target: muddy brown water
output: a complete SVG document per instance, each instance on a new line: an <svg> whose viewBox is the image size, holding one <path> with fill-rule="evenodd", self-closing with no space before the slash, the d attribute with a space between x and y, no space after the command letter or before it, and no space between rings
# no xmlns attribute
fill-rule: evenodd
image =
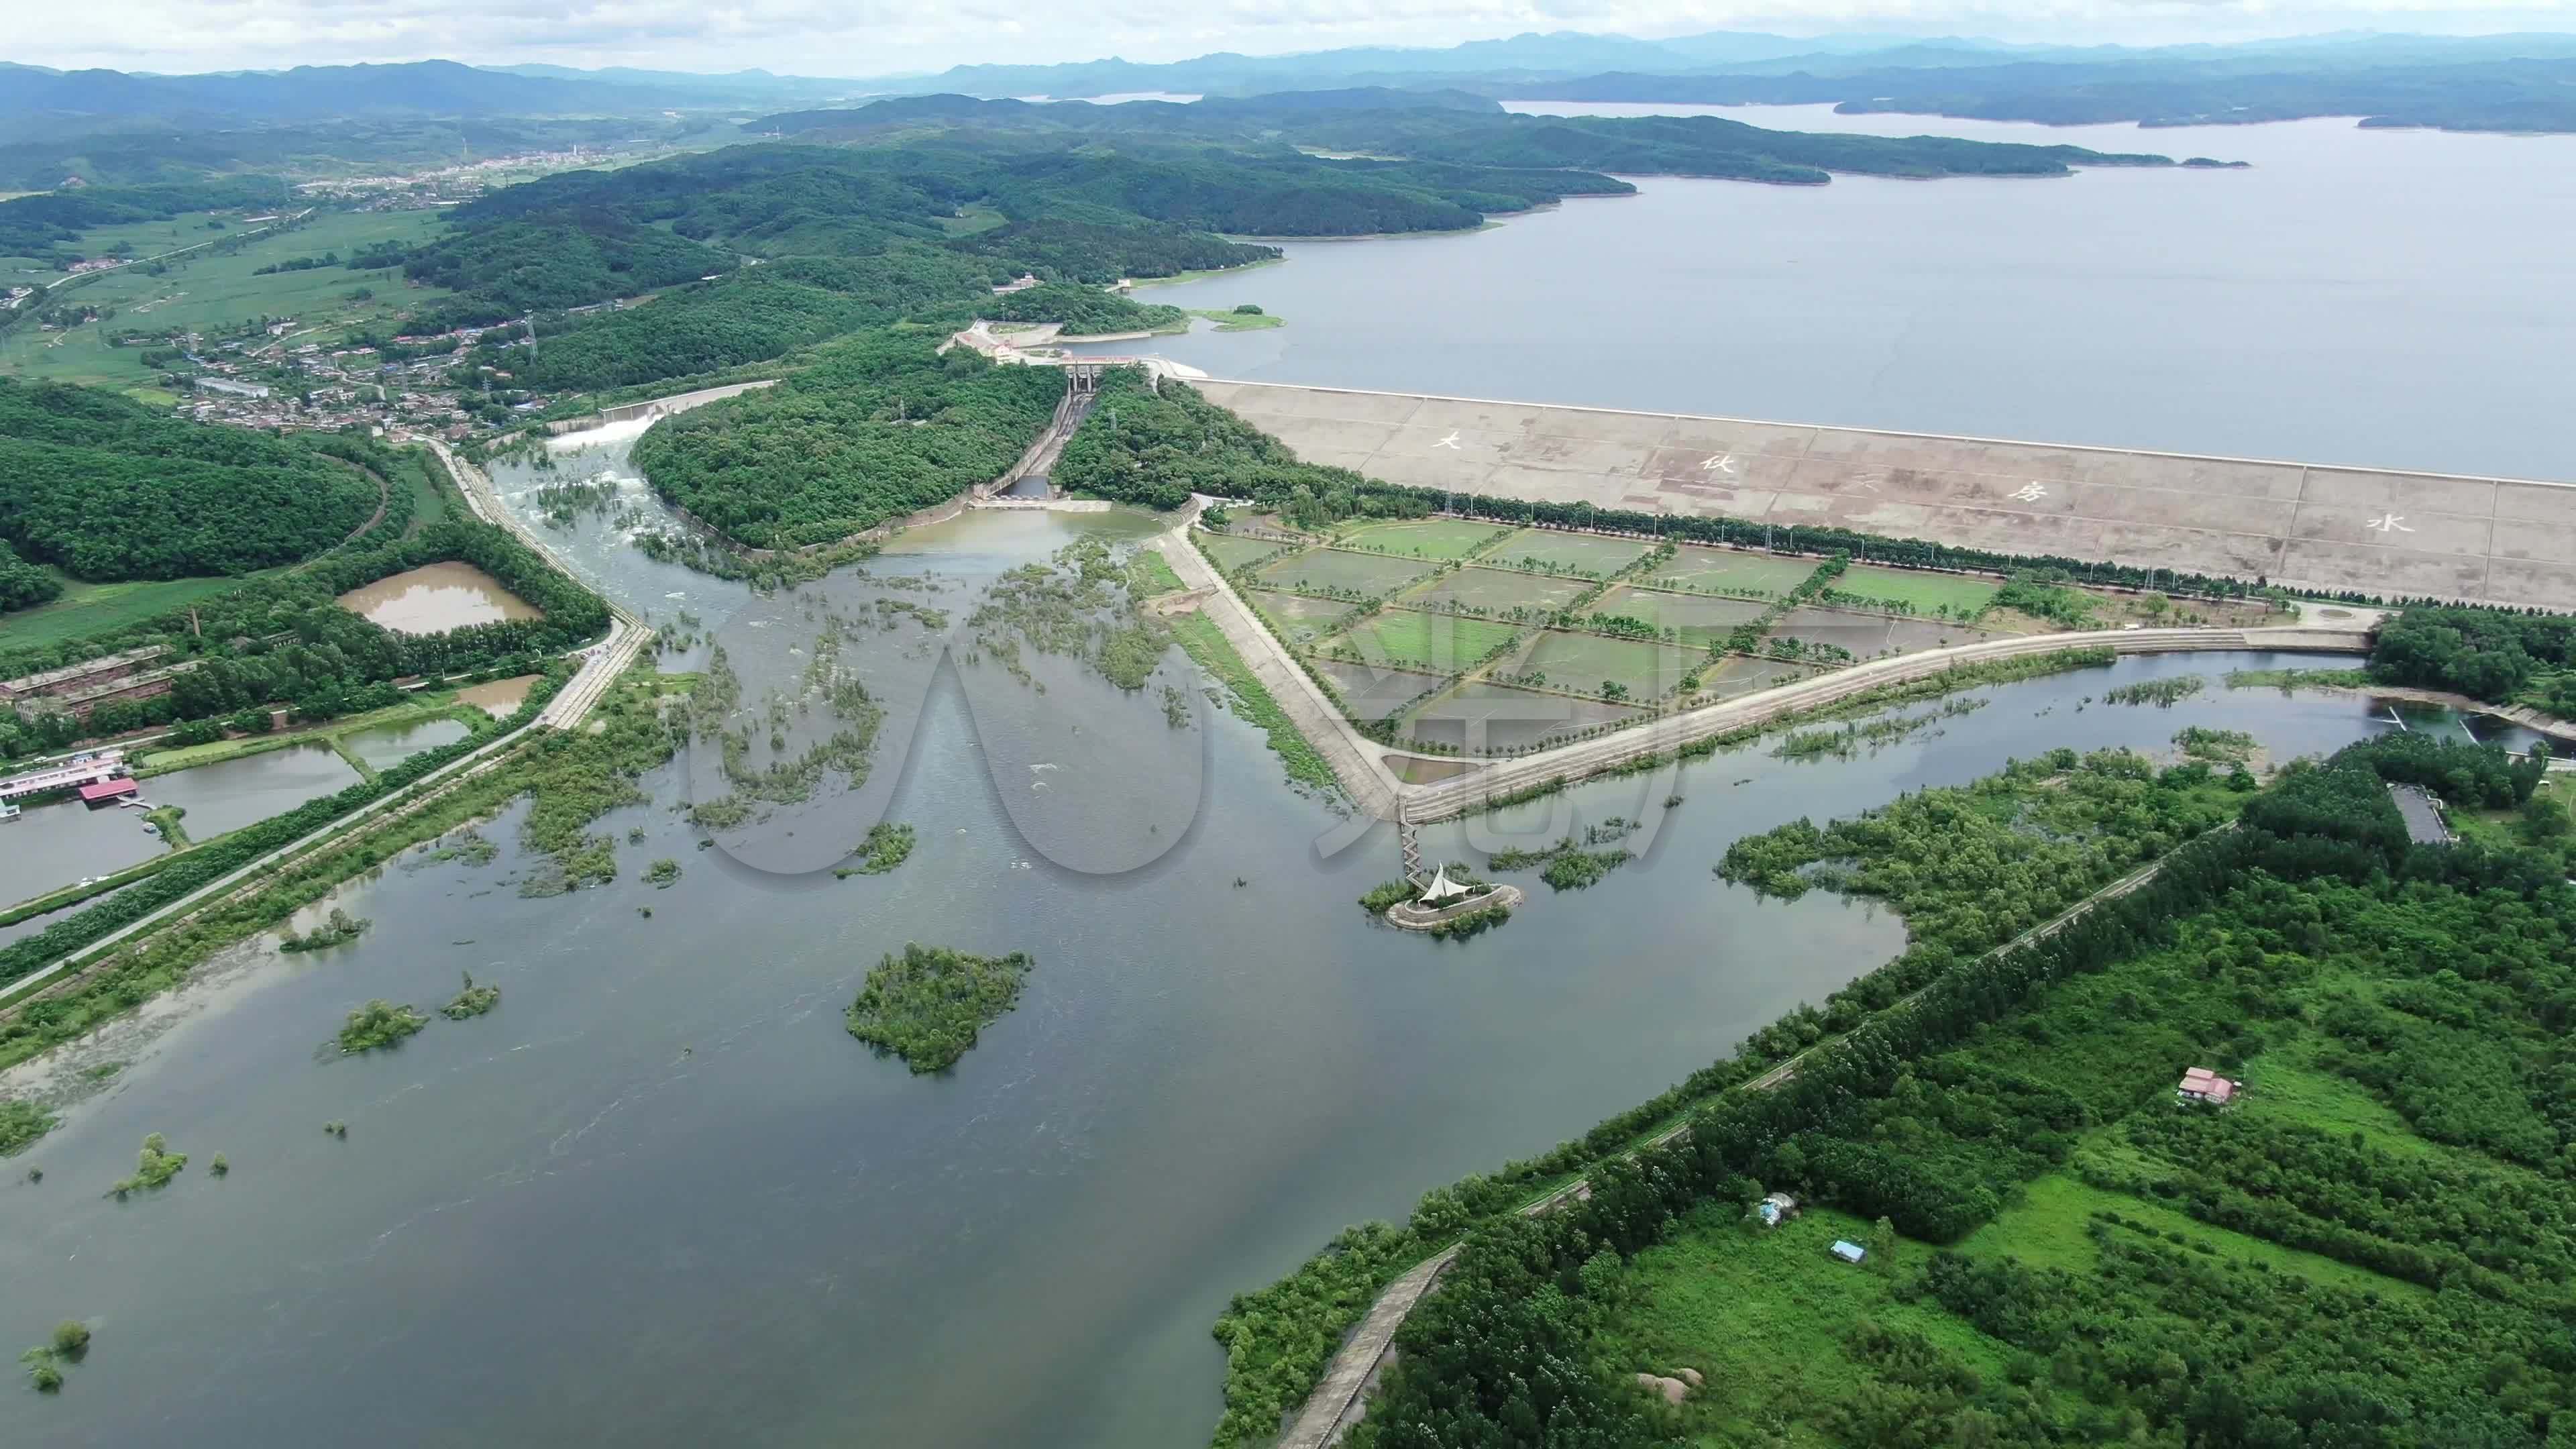
<svg viewBox="0 0 2576 1449"><path fill-rule="evenodd" d="M472 625L541 617L541 611L512 593L495 578L474 565L450 561L431 564L399 573L339 596L338 603L383 627L403 633L429 634Z"/></svg>

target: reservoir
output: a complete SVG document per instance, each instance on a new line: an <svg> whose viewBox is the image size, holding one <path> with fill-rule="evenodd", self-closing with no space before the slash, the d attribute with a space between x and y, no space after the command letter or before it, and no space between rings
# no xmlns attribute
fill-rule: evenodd
<svg viewBox="0 0 2576 1449"><path fill-rule="evenodd" d="M1256 302L1287 325L1074 348L1111 355L1151 350L1223 378L2544 479L2576 479L2576 453L2548 419L2563 411L2564 339L2576 330L2576 253L2549 238L2576 234L2576 139L2357 129L2349 119L2203 128L2055 127L1906 116L1836 116L1826 107L1549 106L1554 112L1707 112L1771 128L1944 135L2251 161L2246 171L2093 169L2065 179L1892 180L1840 175L1820 188L1640 176L1636 197L1573 201L1469 235L1287 244L1288 264L1136 292L1139 300L1201 309Z"/></svg>
<svg viewBox="0 0 2576 1449"><path fill-rule="evenodd" d="M1108 734L1073 689L1050 692L1046 743L1065 770L1133 768L1135 750L1199 752L1205 796L1157 859L1117 875L1057 867L1016 832L1010 802L953 670L934 680L894 779L891 815L920 833L912 861L886 877L776 876L735 867L678 819L686 763L646 776L649 801L603 819L622 861L616 885L548 900L518 897L520 805L483 832L503 849L487 865L407 856L335 902L375 924L355 945L293 957L249 947L76 1052L8 1074L10 1089L60 1093L92 1066L125 1064L87 1099L0 1184L0 1278L29 1342L66 1315L94 1322L99 1342L62 1396L0 1395L0 1439L14 1446L141 1442L177 1423L210 1446L332 1441L356 1422L387 1442L1189 1447L1216 1418L1223 1355L1207 1329L1231 1295L1267 1284L1352 1220L1404 1214L1421 1191L1571 1137L1729 1051L1746 1033L1888 958L1902 933L1885 913L1823 895L1765 903L1710 873L1729 840L1805 814L1822 820L2061 745L2162 747L2186 723L2251 730L2279 755L2324 749L2393 725L2363 700L2212 687L2172 710L2087 704L2116 682L2303 660L2166 655L1987 691L1985 708L1860 759L1796 764L1742 751L1661 775L1597 782L1507 816L1427 830L1426 850L1447 857L1551 839L1578 821L1659 815L1635 862L1584 894L1537 897L1506 929L1459 948L1372 926L1352 901L1396 869L1385 827L1332 854L1343 819L1288 789L1256 730L1220 714L1182 734ZM1025 997L948 1076L915 1077L849 1039L840 1019L868 965L908 940L1037 957ZM876 569L975 581L1094 529L1133 539L1154 525L1123 512L975 514L912 536ZM646 559L596 513L560 535L576 569L661 620L791 619L793 606ZM435 1006L467 971L506 992L490 1016L433 1025L396 1051L342 1059L327 1044L342 1015L372 997ZM100 1198L151 1131L198 1159L169 1189L119 1205ZM620 441L566 454L565 472L628 476ZM637 879L660 856L684 867L665 892ZM505 496L535 486L504 468Z"/></svg>
<svg viewBox="0 0 2576 1449"><path fill-rule="evenodd" d="M387 577L340 596L341 605L383 627L400 633L429 634L466 626L538 617L539 611L516 596L485 571L468 563L450 561L429 564Z"/></svg>

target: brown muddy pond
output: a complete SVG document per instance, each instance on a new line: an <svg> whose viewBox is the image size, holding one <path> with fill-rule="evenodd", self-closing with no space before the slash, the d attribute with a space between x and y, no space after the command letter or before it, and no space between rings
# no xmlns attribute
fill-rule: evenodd
<svg viewBox="0 0 2576 1449"><path fill-rule="evenodd" d="M541 612L515 595L489 574L470 564L450 561L431 564L399 573L339 596L338 603L386 629L412 634L431 634L466 626L540 617Z"/></svg>
<svg viewBox="0 0 2576 1449"><path fill-rule="evenodd" d="M530 674L491 681L458 689L456 695L457 702L481 707L497 718L506 718L517 711L524 701L530 689L542 676Z"/></svg>

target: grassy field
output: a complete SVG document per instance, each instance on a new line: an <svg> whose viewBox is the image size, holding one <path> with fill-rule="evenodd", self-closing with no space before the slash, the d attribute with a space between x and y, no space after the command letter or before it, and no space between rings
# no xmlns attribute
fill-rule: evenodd
<svg viewBox="0 0 2576 1449"><path fill-rule="evenodd" d="M1208 320L1216 324L1215 330L1222 332L1234 332L1271 329L1284 325L1285 319L1275 314L1265 313L1237 313L1229 309L1185 309L1193 316Z"/></svg>
<svg viewBox="0 0 2576 1449"><path fill-rule="evenodd" d="M1599 635L1550 630L1541 632L1514 660L1501 667L1517 675L1542 674L1548 686L1591 694L1608 694L1605 684L1618 684L1632 700L1647 702L1656 699L1705 657L1703 651Z"/></svg>
<svg viewBox="0 0 2576 1449"><path fill-rule="evenodd" d="M60 332L44 332L29 324L0 335L0 374L109 386L131 391L149 388L156 375L141 364L142 347L110 348L104 340L108 331L223 330L262 316L295 319L301 340L335 345L361 324L386 330L404 313L444 293L405 282L397 272L357 272L338 266L254 276L260 266L336 251L344 257L373 242L414 242L430 234L440 223L432 212L320 213L296 229L264 235L231 255L199 254L174 259L158 277L134 267L67 293L65 299L112 309L115 316ZM85 255L138 254L211 239L198 217L101 232L80 242ZM352 300L352 292L372 289L372 299Z"/></svg>
<svg viewBox="0 0 2576 1449"><path fill-rule="evenodd" d="M1369 663L1426 669L1438 674L1462 670L1514 637L1517 631L1507 625L1478 619L1389 609L1369 618L1331 642L1350 645Z"/></svg>
<svg viewBox="0 0 2576 1449"><path fill-rule="evenodd" d="M1431 605L1453 603L1506 615L1517 609L1528 613L1547 614L1560 609L1592 585L1589 580L1571 576L1547 576L1471 565L1426 583L1399 597L1402 603Z"/></svg>
<svg viewBox="0 0 2576 1449"><path fill-rule="evenodd" d="M1980 578L1928 571L1892 570L1854 564L1829 586L1832 591L1865 598L1901 603L1926 616L1945 609L1951 617L1970 619L1986 607L2000 587L1996 582Z"/></svg>
<svg viewBox="0 0 2576 1449"><path fill-rule="evenodd" d="M1702 649L1725 638L1736 626L1759 619L1769 606L1763 602L1642 589L1623 585L1608 592L1589 609L1590 613L1638 618L1657 627L1675 629L1681 642Z"/></svg>
<svg viewBox="0 0 2576 1449"><path fill-rule="evenodd" d="M36 608L0 616L0 649L49 645L149 619L231 589L243 581L239 577L208 577L162 581L132 581L96 584L67 579L63 595Z"/></svg>
<svg viewBox="0 0 2576 1449"><path fill-rule="evenodd" d="M1222 571L1229 571L1250 561L1278 551L1281 545L1273 541L1209 533L1203 530L1192 532L1191 542Z"/></svg>
<svg viewBox="0 0 2576 1449"><path fill-rule="evenodd" d="M1369 597L1386 593L1419 579L1432 570L1431 564L1412 560L1334 550L1315 550L1286 558L1260 570L1258 577L1269 587L1301 591L1344 589Z"/></svg>
<svg viewBox="0 0 2576 1449"><path fill-rule="evenodd" d="M1478 681L1464 684L1417 709L1405 722L1408 737L1472 754L1527 748L1569 737L1588 727L1635 717L1642 712L1626 706L1514 688Z"/></svg>
<svg viewBox="0 0 2576 1449"><path fill-rule="evenodd" d="M1747 590L1774 597L1784 595L1813 574L1819 565L1813 560L1686 545L1678 547L1675 558L1644 581L1658 587L1688 591Z"/></svg>
<svg viewBox="0 0 2576 1449"><path fill-rule="evenodd" d="M1439 561L1463 558L1505 530L1494 525L1461 520L1435 518L1363 525L1342 535L1339 542L1350 547Z"/></svg>
<svg viewBox="0 0 2576 1449"><path fill-rule="evenodd" d="M1489 550L1483 557L1491 563L1514 568L1570 573L1595 578L1606 578L1645 555L1653 546L1649 541L1552 530L1524 529Z"/></svg>

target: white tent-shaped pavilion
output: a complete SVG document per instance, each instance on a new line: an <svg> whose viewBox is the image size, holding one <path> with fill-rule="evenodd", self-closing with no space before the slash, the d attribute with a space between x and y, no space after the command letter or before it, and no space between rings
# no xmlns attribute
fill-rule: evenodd
<svg viewBox="0 0 2576 1449"><path fill-rule="evenodd" d="M1436 907L1473 894L1475 887L1449 879L1444 864L1435 873L1433 880L1423 889L1420 899L1423 904Z"/></svg>

